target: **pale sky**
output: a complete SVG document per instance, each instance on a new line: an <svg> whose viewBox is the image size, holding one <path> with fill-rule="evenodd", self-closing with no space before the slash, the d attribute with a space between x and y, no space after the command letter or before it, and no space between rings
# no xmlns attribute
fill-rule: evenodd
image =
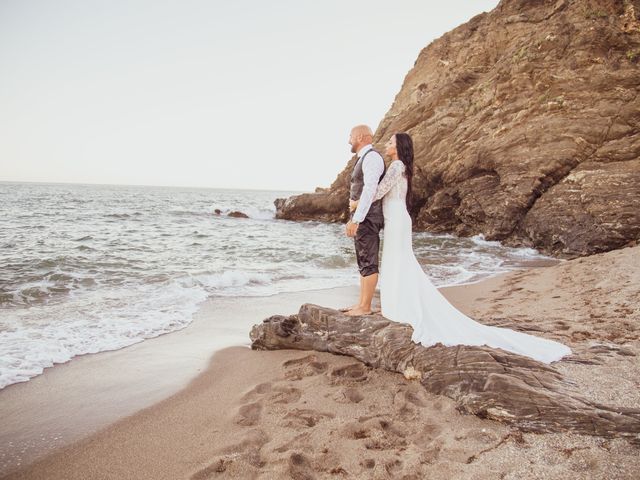
<svg viewBox="0 0 640 480"><path fill-rule="evenodd" d="M449 0L442 2L419 0L230 1L164 0L103 1L89 0L0 0L0 181L24 181L306 190L329 185L351 156L348 137L352 125L366 122L375 130L392 103L422 47L477 14L494 8L499 0Z"/></svg>

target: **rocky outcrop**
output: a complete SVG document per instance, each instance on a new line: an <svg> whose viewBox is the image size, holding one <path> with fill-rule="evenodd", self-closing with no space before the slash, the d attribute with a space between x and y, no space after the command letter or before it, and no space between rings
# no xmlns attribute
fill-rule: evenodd
<svg viewBox="0 0 640 480"><path fill-rule="evenodd" d="M231 211L228 215L229 217L238 218L248 218L250 217L246 214L242 212L238 211Z"/></svg>
<svg viewBox="0 0 640 480"><path fill-rule="evenodd" d="M305 303L296 316L271 316L261 324L254 326L250 334L253 349L292 349L320 351L352 356L370 366L402 373L408 378L417 380L429 392L449 397L456 401L461 411L513 424L526 431L545 432L569 431L607 437L626 437L640 442L640 409L607 406L595 403L581 396L575 385L552 367L531 359L497 349L464 346L446 347L440 344L427 348L411 342L411 325L389 321L380 315L349 317L335 310Z"/></svg>
<svg viewBox="0 0 640 480"><path fill-rule="evenodd" d="M250 217L246 214L240 211L231 211L226 214L228 217L237 218L248 218ZM219 209L214 209L214 214L219 216L223 215L223 211Z"/></svg>
<svg viewBox="0 0 640 480"><path fill-rule="evenodd" d="M414 225L416 229L437 232L450 232L464 236L483 233L486 238L514 245L532 246L548 253L570 257L610 250L637 242L640 235L640 0L502 0L494 10L477 16L433 42L421 52L388 113L377 128L374 140L379 149L392 133L405 130L414 137L416 155ZM349 175L354 163L353 157L329 189L277 201L277 218L300 220L346 221Z"/></svg>

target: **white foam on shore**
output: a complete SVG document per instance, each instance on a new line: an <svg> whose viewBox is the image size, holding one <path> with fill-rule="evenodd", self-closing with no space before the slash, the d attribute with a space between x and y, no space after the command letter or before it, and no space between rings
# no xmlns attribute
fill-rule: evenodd
<svg viewBox="0 0 640 480"><path fill-rule="evenodd" d="M66 301L0 311L0 389L11 384L25 381L42 373L45 368L68 361L74 356L118 349L167 333L182 329L190 323L200 303L211 296L267 296L280 293L321 289L354 284L358 275L351 269L335 275L314 277L296 275L289 277L256 272L228 271L185 276L166 284L131 285L73 292Z"/></svg>
<svg viewBox="0 0 640 480"><path fill-rule="evenodd" d="M497 249L501 249L506 252L507 250L510 255L525 258L539 258L543 256L539 252L532 248L524 247L508 247L504 246L498 241L492 241L486 240L484 234L479 234L474 236L470 237L473 242L477 245L483 247L492 247Z"/></svg>
<svg viewBox="0 0 640 480"><path fill-rule="evenodd" d="M44 368L65 362L78 355L118 349L154 337L183 328L190 323L199 303L208 298L204 289L186 288L174 282L163 286L151 285L82 292L65 302L0 312L0 388L14 383L26 381L42 373Z"/></svg>

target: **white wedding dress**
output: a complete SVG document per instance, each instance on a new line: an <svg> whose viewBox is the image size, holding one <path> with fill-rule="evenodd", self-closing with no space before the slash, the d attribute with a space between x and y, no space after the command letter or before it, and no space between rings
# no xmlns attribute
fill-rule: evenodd
<svg viewBox="0 0 640 480"><path fill-rule="evenodd" d="M392 162L377 189L375 200L383 198L384 234L379 283L382 315L390 320L410 324L413 328L412 340L427 347L441 342L444 346L462 345L485 345L527 356L546 363L555 362L572 351L561 343L503 328L484 325L473 320L455 308L436 288L422 269L413 252L412 241L412 221L406 207L407 180L404 174L405 165L399 160Z"/></svg>

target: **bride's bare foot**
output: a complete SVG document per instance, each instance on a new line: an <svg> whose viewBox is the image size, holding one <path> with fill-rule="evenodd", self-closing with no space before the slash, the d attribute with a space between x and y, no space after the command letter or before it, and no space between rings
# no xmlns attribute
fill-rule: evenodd
<svg viewBox="0 0 640 480"><path fill-rule="evenodd" d="M352 309L347 312L346 311L346 315L351 316L355 316L368 315L372 314L372 310L367 310L362 307L358 306L358 307Z"/></svg>

